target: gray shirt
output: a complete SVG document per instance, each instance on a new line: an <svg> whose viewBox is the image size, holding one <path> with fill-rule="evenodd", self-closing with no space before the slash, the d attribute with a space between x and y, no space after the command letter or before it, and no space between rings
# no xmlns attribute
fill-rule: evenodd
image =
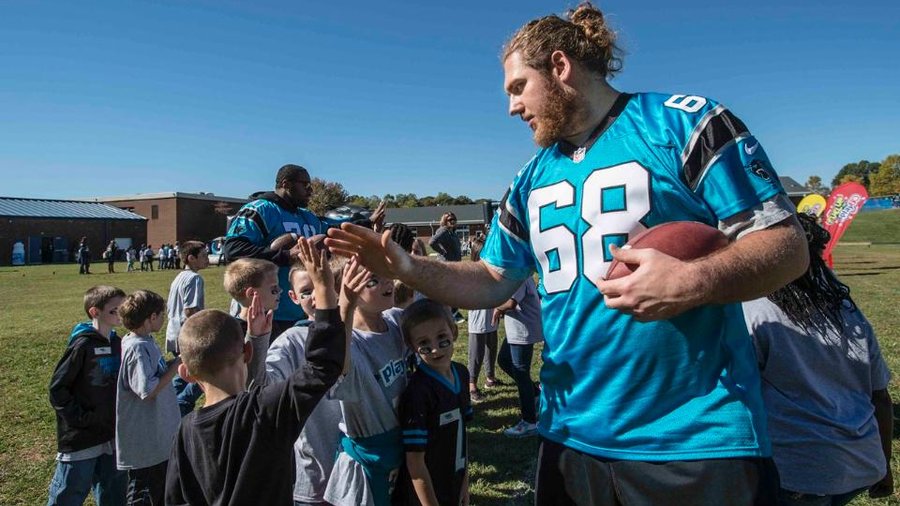
<svg viewBox="0 0 900 506"><path fill-rule="evenodd" d="M191 309L201 310L205 308L204 294L204 280L199 274L191 270L187 269L179 273L171 284L167 302L167 308L168 320L166 332L166 350L174 354L178 353L177 338L184 321L184 309Z"/></svg>
<svg viewBox="0 0 900 506"><path fill-rule="evenodd" d="M167 461L181 419L174 388L170 383L153 398L149 398L168 368L159 348L152 337L129 333L122 339L122 360L118 378L116 401L116 451L117 467L122 470L146 468Z"/></svg>
<svg viewBox="0 0 900 506"><path fill-rule="evenodd" d="M333 467L341 435L339 424L341 420L340 402L326 397L320 400L308 419L294 445L296 476L293 494L294 500L299 502L316 503L323 502L326 486ZM267 383L273 383L286 380L306 362L306 342L308 334L308 327L295 326L284 331L272 344L267 353L265 365Z"/></svg>
<svg viewBox="0 0 900 506"><path fill-rule="evenodd" d="M440 227L428 243L445 261L461 261L461 248L460 239L453 230L445 227Z"/></svg>
<svg viewBox="0 0 900 506"><path fill-rule="evenodd" d="M497 326L492 324L493 312L493 308L489 309L473 309L468 312L468 331L470 334L475 333L482 334L497 331Z"/></svg>
<svg viewBox="0 0 900 506"><path fill-rule="evenodd" d="M873 391L886 388L891 376L882 357L878 343L870 324L859 310L853 311L847 306L843 312L844 328L840 334L829 327L827 332L805 330L794 324L780 308L766 298L743 303L746 322L754 342L763 382L762 389L775 462L779 472L782 488L798 492L823 495L839 494L874 484L885 475L886 467L871 397Z"/></svg>
<svg viewBox="0 0 900 506"><path fill-rule="evenodd" d="M388 329L381 333L366 332L354 329L349 351L351 355L351 368L347 375L331 390L330 397L340 400L343 417L341 428L349 437L366 437L384 433L399 427L397 410L400 396L407 386L406 359L410 352L404 343L398 323L402 310L395 308L383 313ZM355 506L371 504L371 494L362 466L348 456L344 451L337 456L326 491L325 500L337 506Z"/></svg>
<svg viewBox="0 0 900 506"><path fill-rule="evenodd" d="M540 299L533 279L528 276L511 298L517 302L517 308L505 313L504 322L506 334L506 340L511 344L524 345L537 343L543 341L542 320L541 316Z"/></svg>

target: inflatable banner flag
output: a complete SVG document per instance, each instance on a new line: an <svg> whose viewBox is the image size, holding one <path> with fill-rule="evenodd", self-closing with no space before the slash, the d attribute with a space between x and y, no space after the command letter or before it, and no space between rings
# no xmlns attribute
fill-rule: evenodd
<svg viewBox="0 0 900 506"><path fill-rule="evenodd" d="M833 267L832 251L845 231L864 204L868 197L867 191L860 183L849 182L839 186L833 190L828 200L825 212L822 216L821 224L832 235L823 253L823 258L828 262L829 266Z"/></svg>
<svg viewBox="0 0 900 506"><path fill-rule="evenodd" d="M803 198L799 203L797 207L798 213L804 213L818 218L822 215L827 205L827 201L823 196L816 194L810 194Z"/></svg>

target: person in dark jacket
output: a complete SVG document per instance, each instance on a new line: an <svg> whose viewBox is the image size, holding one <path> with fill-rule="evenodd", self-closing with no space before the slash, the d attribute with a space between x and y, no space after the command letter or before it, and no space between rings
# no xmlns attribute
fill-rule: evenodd
<svg viewBox="0 0 900 506"><path fill-rule="evenodd" d="M297 165L289 164L280 168L276 175L274 192L262 193L241 208L230 224L223 247L223 253L228 263L241 258L256 258L270 261L279 266L279 284L282 289L282 295L274 317L272 337L274 338L297 321L305 318L302 310L289 299L288 292L291 288L288 276L291 261L296 260L298 253L297 246L283 249L271 249L272 241L286 234L294 234L295 238L304 237L308 238L325 232L326 227L315 214L306 209L312 194L311 179L306 169Z"/></svg>
<svg viewBox="0 0 900 506"><path fill-rule="evenodd" d="M457 218L454 213L449 212L442 215L440 222L440 226L429 242L429 246L437 252L444 261L453 262L460 261L462 257L460 240L455 231L457 224Z"/></svg>
<svg viewBox="0 0 900 506"><path fill-rule="evenodd" d="M81 505L92 488L95 501L100 506L125 504L125 473L116 470L114 450L116 395L117 378L120 366L121 341L112 330L114 326L121 324L118 314L118 307L126 295L121 289L109 286L96 286L87 290L84 297L84 309L92 321L90 326L76 325L65 351L56 367L49 386L49 400L56 413L58 454L56 470L50 485L48 505Z"/></svg>

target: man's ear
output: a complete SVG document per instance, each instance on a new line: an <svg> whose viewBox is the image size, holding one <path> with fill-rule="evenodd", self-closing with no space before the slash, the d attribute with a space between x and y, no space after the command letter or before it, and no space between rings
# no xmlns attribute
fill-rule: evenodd
<svg viewBox="0 0 900 506"><path fill-rule="evenodd" d="M572 62L568 56L561 50L552 51L550 58L551 68L551 74L560 81L568 83L572 76Z"/></svg>
<svg viewBox="0 0 900 506"><path fill-rule="evenodd" d="M243 346L243 354L244 362L249 364L253 356L253 350L252 343L246 341Z"/></svg>

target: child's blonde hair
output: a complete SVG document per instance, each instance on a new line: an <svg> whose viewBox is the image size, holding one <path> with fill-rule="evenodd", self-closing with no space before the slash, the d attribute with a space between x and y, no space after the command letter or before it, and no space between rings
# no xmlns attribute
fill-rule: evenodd
<svg viewBox="0 0 900 506"><path fill-rule="evenodd" d="M265 277L271 273L277 273L278 267L272 262L265 260L249 258L243 258L235 261L227 266L224 276L224 287L230 296L236 300L243 306L249 306L250 301L246 294L247 288L260 288Z"/></svg>

